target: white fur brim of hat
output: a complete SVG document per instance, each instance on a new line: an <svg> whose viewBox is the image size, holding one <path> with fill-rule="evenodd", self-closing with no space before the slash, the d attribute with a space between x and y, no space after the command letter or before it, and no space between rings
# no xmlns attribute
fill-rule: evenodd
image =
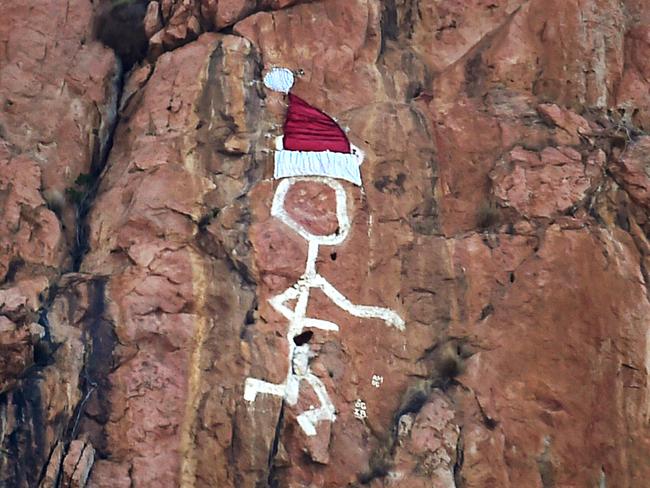
<svg viewBox="0 0 650 488"><path fill-rule="evenodd" d="M358 186L362 186L360 167L364 158L364 152L355 146L351 144L351 154L327 151L296 151L283 149L283 137L276 137L276 150L274 156L274 179L298 176L320 176L336 178L348 181Z"/></svg>

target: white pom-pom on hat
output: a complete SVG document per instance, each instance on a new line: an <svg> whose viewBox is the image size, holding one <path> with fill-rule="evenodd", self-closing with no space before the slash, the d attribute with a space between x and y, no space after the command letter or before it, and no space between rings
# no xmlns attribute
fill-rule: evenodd
<svg viewBox="0 0 650 488"><path fill-rule="evenodd" d="M274 68L265 75L263 82L266 87L272 90L284 93L288 93L292 87L295 79L292 71L286 68Z"/></svg>

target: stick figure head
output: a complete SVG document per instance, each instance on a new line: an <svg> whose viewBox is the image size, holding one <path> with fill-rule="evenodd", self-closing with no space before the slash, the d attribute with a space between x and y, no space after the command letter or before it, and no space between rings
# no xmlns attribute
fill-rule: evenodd
<svg viewBox="0 0 650 488"><path fill-rule="evenodd" d="M271 211L272 215L282 221L307 241L325 245L337 245L344 241L347 237L350 227L350 223L347 208L347 202L345 190L339 182L331 178L323 177L293 177L281 180L276 190L273 201ZM337 230L333 233L325 235L315 235L289 215L285 208L285 199L290 188L297 182L310 181L326 185L334 190L336 199L336 215L338 226Z"/></svg>

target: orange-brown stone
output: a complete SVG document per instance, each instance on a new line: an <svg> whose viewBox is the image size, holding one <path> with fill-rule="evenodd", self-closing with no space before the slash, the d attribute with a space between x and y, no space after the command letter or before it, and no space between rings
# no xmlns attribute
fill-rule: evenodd
<svg viewBox="0 0 650 488"><path fill-rule="evenodd" d="M288 191L285 200L284 209L291 218L309 232L319 236L334 234L339 227L337 212L336 194L331 187L325 184L313 182L299 182L293 184Z"/></svg>
<svg viewBox="0 0 650 488"><path fill-rule="evenodd" d="M94 37L109 0L25 0L0 3L0 294L0 424L0 485L18 488L62 483L68 486L190 488L367 486L373 488L646 487L650 474L648 347L650 256L650 117L649 10L646 0L421 0L417 2L360 0L135 0L116 10L136 12L137 46L123 35L122 63ZM362 188L345 183L350 232L341 244L320 246L313 267L346 299L311 288L305 314L338 326L328 331L311 321L303 338L310 371L327 392L337 418L318 422L315 436L307 436L298 423L299 414L319 406L317 390L302 378L297 399L262 393L251 402L243 399L247 377L281 385L294 365L288 336L297 299L285 302L288 312L269 301L287 289L304 291L308 242L270 212L278 182L273 180L273 140L282 133L287 97L264 89L261 76L274 66L286 66L296 73L295 93L334 118L363 153ZM285 212L314 235L337 232L335 195L327 185L300 181L286 195ZM349 304L388 307L405 320L404 331L350 310Z"/></svg>

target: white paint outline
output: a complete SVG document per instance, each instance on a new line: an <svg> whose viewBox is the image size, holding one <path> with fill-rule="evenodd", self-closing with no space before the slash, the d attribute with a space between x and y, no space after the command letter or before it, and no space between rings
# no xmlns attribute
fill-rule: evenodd
<svg viewBox="0 0 650 488"><path fill-rule="evenodd" d="M249 377L245 382L244 400L254 402L258 394L268 394L282 397L290 405L294 405L298 402L300 383L304 380L312 387L320 403L320 407L310 409L298 415L297 421L307 436L317 435L316 427L319 421L336 421L336 410L321 380L310 371L309 360L312 355L308 345L297 346L294 342L294 338L302 333L305 328L316 328L328 331L339 331L339 326L332 322L306 316L311 289L318 288L340 308L355 317L380 319L399 330L404 330L405 324L402 318L393 310L379 306L356 305L351 302L329 282L315 270L320 245L337 245L344 241L348 235L351 227L347 210L347 197L343 186L335 179L324 177L293 177L282 180L276 189L270 214L279 219L308 242L308 253L304 273L296 283L281 293L269 299L271 306L289 321L287 336L289 347L287 376L283 383L277 384ZM284 207L286 196L289 190L295 183L304 181L325 184L334 190L336 197L336 213L339 226L337 232L324 236L314 235L293 219L286 211ZM285 304L292 300L297 300L293 310Z"/></svg>
<svg viewBox="0 0 650 488"><path fill-rule="evenodd" d="M292 177L290 178L282 179L278 185L272 202L271 215L279 219L291 228L308 242L311 250L313 243L320 245L337 245L341 243L346 239L350 229L350 223L347 210L347 198L344 187L336 180L326 177ZM320 183L328 186L335 191L336 201L336 212L337 220L339 225L338 232L323 236L319 235L314 235L293 219L286 211L284 207L286 196L289 190L295 183L304 181ZM312 256L308 256L308 263L312 261ZM315 251L318 251L317 246Z"/></svg>

